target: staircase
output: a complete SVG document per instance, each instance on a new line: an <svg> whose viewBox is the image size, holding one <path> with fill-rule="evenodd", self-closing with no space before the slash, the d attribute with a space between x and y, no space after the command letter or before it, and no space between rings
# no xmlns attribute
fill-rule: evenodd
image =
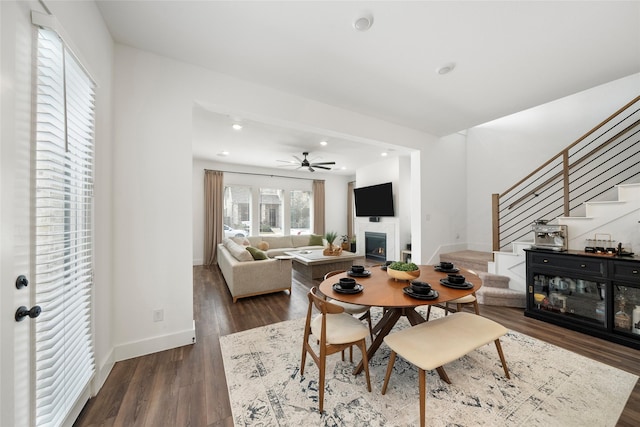
<svg viewBox="0 0 640 427"><path fill-rule="evenodd" d="M569 250L584 250L586 240L595 238L596 234L610 236L616 243L621 242L626 249L627 247L640 251L640 184L622 184L616 186L617 200L605 201L594 201L586 202L584 208L585 216L558 217L552 222L561 225L567 225L569 239L568 244ZM533 239L526 241L513 242L512 251L502 252L498 251L494 252L494 261L489 263L487 271L492 273L510 277L509 288L520 291L525 292L526 288L526 270L524 250L532 245Z"/></svg>
<svg viewBox="0 0 640 427"><path fill-rule="evenodd" d="M525 294L523 290L510 289L510 277L503 275L493 274L487 271L489 266L493 264L494 253L486 252L468 250L441 254L439 255L440 261L452 262L455 266L467 269L476 272L484 284L476 293L479 304L514 307L525 308Z"/></svg>

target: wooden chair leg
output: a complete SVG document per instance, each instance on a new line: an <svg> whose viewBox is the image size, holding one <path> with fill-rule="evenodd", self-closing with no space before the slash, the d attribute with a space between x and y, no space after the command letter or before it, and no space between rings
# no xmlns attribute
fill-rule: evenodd
<svg viewBox="0 0 640 427"><path fill-rule="evenodd" d="M495 342L496 347L502 364L505 375L509 380L511 378L510 377L507 365L505 360L500 341L499 339L496 339Z"/></svg>
<svg viewBox="0 0 640 427"><path fill-rule="evenodd" d="M322 414L323 412L324 390L325 388L325 376L326 358L326 354L321 354L319 361L319 413Z"/></svg>
<svg viewBox="0 0 640 427"><path fill-rule="evenodd" d="M384 381L381 393L383 396L386 392L386 391L390 377L392 372L396 357L396 353L392 350L391 352Z"/></svg>
<svg viewBox="0 0 640 427"><path fill-rule="evenodd" d="M425 370L418 368L419 376L419 388L420 410L420 427L424 427L426 423L426 379Z"/></svg>
<svg viewBox="0 0 640 427"><path fill-rule="evenodd" d="M479 305L477 299L473 302L474 306L475 312L477 315L480 315L479 309Z"/></svg>
<svg viewBox="0 0 640 427"><path fill-rule="evenodd" d="M367 353L366 344L366 342L363 338L358 344L360 348L362 354L363 366L364 367L368 391L371 392L371 386L369 369Z"/></svg>

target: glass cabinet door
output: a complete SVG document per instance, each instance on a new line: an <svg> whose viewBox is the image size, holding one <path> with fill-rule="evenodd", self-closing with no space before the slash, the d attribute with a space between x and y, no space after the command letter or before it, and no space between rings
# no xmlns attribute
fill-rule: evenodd
<svg viewBox="0 0 640 427"><path fill-rule="evenodd" d="M536 309L552 312L591 323L606 327L606 287L604 283L555 275L533 274L533 304Z"/></svg>
<svg viewBox="0 0 640 427"><path fill-rule="evenodd" d="M632 333L640 336L640 289L633 287L625 286L614 283L613 287L614 319L614 330L621 332Z"/></svg>

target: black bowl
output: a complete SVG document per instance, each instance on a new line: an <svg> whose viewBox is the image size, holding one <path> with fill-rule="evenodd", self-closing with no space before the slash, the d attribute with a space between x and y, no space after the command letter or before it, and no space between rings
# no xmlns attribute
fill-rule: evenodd
<svg viewBox="0 0 640 427"><path fill-rule="evenodd" d="M412 281L411 284L412 291L416 293L423 294L427 294L431 291L431 287L428 283L420 281Z"/></svg>
<svg viewBox="0 0 640 427"><path fill-rule="evenodd" d="M465 283L465 276L458 274L449 274L447 279L449 283L456 284L461 284Z"/></svg>
<svg viewBox="0 0 640 427"><path fill-rule="evenodd" d="M351 267L351 271L354 273L363 273L365 269L365 267L361 265L352 265Z"/></svg>
<svg viewBox="0 0 640 427"><path fill-rule="evenodd" d="M449 270L454 268L454 264L450 262L440 262L440 263L439 267L444 270Z"/></svg>
<svg viewBox="0 0 640 427"><path fill-rule="evenodd" d="M356 283L355 279L351 278L340 278L339 283L342 289L352 289L355 287Z"/></svg>

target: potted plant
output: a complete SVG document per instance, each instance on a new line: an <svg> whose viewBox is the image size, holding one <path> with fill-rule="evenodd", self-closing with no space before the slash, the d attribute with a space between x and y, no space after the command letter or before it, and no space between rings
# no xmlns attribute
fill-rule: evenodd
<svg viewBox="0 0 640 427"><path fill-rule="evenodd" d="M334 231L324 233L324 238L327 242L327 248L324 249L323 254L326 255L338 255L342 252L342 248L334 245L334 241L338 238L338 233Z"/></svg>

